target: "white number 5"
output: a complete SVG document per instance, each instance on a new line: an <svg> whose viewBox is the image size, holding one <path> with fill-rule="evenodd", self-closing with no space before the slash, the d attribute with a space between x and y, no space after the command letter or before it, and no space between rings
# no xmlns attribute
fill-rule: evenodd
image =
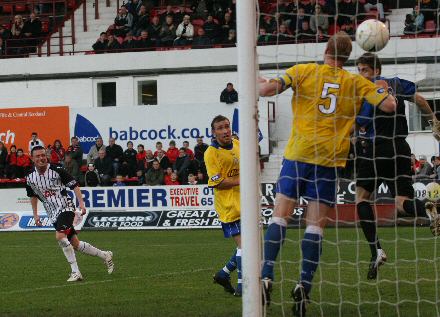
<svg viewBox="0 0 440 317"><path fill-rule="evenodd" d="M337 96L334 94L328 93L329 88L330 89L339 89L339 84L329 83L324 83L323 89L321 95L321 99L331 98L330 99L330 103L329 107L324 106L326 105L319 104L319 109L322 113L326 114L330 114L334 112L335 112L336 108Z"/></svg>

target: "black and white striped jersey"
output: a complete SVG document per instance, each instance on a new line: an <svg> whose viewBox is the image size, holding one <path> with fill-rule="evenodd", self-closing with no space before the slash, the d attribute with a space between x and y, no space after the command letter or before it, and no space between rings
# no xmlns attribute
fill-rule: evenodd
<svg viewBox="0 0 440 317"><path fill-rule="evenodd" d="M74 210L75 207L73 202L67 192L67 188L73 189L79 185L77 181L62 167L48 164L48 166L44 174L40 174L35 167L26 177L26 189L28 197L37 197L42 202L51 221L54 223L61 212L68 210Z"/></svg>

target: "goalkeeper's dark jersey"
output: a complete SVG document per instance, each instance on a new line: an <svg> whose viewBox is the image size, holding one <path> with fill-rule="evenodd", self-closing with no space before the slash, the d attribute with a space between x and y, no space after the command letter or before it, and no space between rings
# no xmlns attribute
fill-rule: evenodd
<svg viewBox="0 0 440 317"><path fill-rule="evenodd" d="M405 112L405 100L411 100L416 91L415 83L395 77L393 78L389 78L377 77L376 80L385 80L388 84L390 92L397 98L397 105L396 112L390 113L386 113L382 111L377 107L374 107L367 102L363 103L361 110L356 121L358 125L365 128L369 135L373 135L375 139L375 143L380 143L389 141L393 138L400 138L405 139L408 135L408 127Z"/></svg>

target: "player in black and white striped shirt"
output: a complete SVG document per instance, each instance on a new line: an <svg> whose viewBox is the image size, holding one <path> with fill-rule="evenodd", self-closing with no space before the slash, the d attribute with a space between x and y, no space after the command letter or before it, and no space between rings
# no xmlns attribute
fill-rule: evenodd
<svg viewBox="0 0 440 317"><path fill-rule="evenodd" d="M109 274L113 273L114 265L112 259L113 255L111 251L102 251L86 242L80 241L75 230L73 225L75 214L75 207L73 202L67 193L67 188L73 190L79 202L79 207L83 216L86 211L78 182L62 167L50 165L48 162L45 148L41 146L35 146L30 153L35 166L33 170L26 176L26 188L28 197L30 197L33 211L34 219L37 226L42 225L38 215L38 199L42 202L50 219L56 230L56 238L67 260L71 266L72 272L69 277L68 282L82 281L82 276L78 267L74 250L93 256L100 257L106 265Z"/></svg>

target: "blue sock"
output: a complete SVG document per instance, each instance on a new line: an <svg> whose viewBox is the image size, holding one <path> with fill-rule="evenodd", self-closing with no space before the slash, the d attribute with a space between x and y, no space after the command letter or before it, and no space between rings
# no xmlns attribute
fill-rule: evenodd
<svg viewBox="0 0 440 317"><path fill-rule="evenodd" d="M305 232L301 245L303 259L302 262L302 267L300 280L305 290L307 295L310 291L312 286L312 282L313 276L318 266L321 253L322 249L322 237L320 234Z"/></svg>
<svg viewBox="0 0 440 317"><path fill-rule="evenodd" d="M236 252L236 256L237 272L238 276L236 292L237 293L241 294L242 288L242 278L241 259L241 249L237 248Z"/></svg>
<svg viewBox="0 0 440 317"><path fill-rule="evenodd" d="M286 234L286 229L287 223L284 219L278 218L280 221L274 220L278 222L278 223L273 222L269 225L265 235L264 250L264 260L262 272L262 278L269 278L272 280L274 279L274 275L273 271L275 262L281 246L283 244ZM278 224L282 223L283 225Z"/></svg>
<svg viewBox="0 0 440 317"><path fill-rule="evenodd" d="M226 264L219 272L222 276L229 276L231 272L235 271L237 269L236 250L235 248L233 254L229 260Z"/></svg>

